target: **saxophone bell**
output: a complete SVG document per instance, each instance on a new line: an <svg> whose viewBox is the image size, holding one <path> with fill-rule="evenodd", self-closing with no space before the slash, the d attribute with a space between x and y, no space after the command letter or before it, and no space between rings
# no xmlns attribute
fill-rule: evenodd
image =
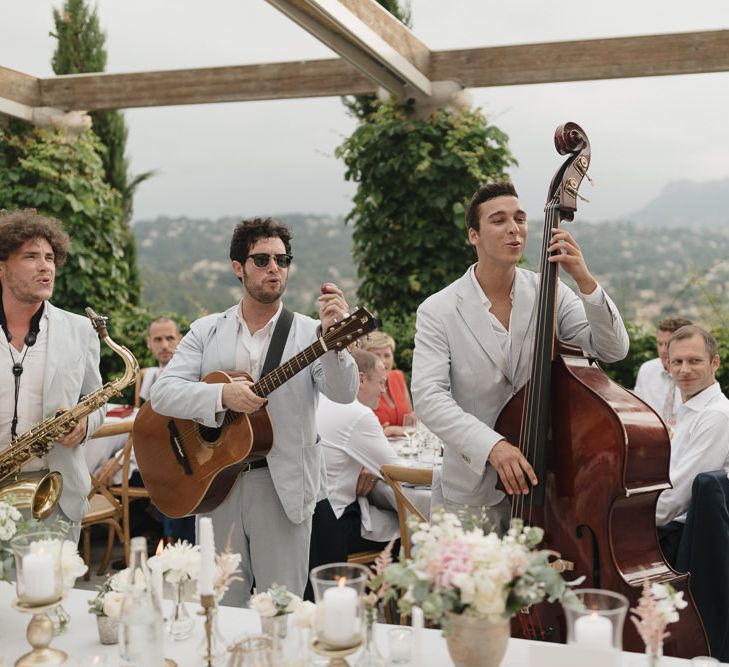
<svg viewBox="0 0 729 667"><path fill-rule="evenodd" d="M0 488L0 500L12 505L19 510L29 510L33 518L37 520L45 520L53 513L60 499L63 487L62 475L57 470L44 474L40 472L36 475L29 473Z"/></svg>

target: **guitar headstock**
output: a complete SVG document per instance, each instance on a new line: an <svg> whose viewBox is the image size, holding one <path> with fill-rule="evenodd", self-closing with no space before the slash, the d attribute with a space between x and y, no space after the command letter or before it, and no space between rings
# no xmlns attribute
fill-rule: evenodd
<svg viewBox="0 0 729 667"><path fill-rule="evenodd" d="M372 315L366 308L360 307L353 313L346 318L335 324L326 331L323 335L323 339L328 349L342 350L363 336L378 328L381 324L379 320Z"/></svg>

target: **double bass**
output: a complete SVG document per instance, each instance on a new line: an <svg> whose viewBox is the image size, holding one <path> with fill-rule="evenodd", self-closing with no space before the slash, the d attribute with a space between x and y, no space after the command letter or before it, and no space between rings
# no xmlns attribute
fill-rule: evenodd
<svg viewBox="0 0 729 667"><path fill-rule="evenodd" d="M645 583L668 583L683 594L688 606L680 612L679 622L670 625L670 635L664 642L664 654L685 658L709 654L708 641L688 585L688 574L678 574L665 561L658 542L655 513L659 494L669 487L670 440L666 425L651 408L629 391L608 378L595 360L578 348L564 344L556 337L557 264L547 260L552 229L574 218L580 184L587 175L591 155L588 137L578 125L570 122L556 128L555 145L560 154L569 155L551 181L546 206L533 354L529 382L504 406L494 429L519 447L540 480L526 496L513 497L512 515L545 529L544 547L558 552L570 573L568 578L583 576L585 586L606 589L625 595L634 608ZM521 623L521 634L533 639L565 640L564 619L555 605L540 605L532 618ZM623 649L642 653L644 646L632 622L625 619Z"/></svg>

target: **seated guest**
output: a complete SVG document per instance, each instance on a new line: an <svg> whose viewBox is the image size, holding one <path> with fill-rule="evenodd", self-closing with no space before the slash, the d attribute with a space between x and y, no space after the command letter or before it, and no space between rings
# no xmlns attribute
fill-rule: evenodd
<svg viewBox="0 0 729 667"><path fill-rule="evenodd" d="M145 368L142 378L139 395L142 400L149 400L151 389L154 384L171 359L181 339L179 328L175 321L166 317L160 317L150 324L148 335L146 342L148 348L158 362L158 366Z"/></svg>
<svg viewBox="0 0 729 667"><path fill-rule="evenodd" d="M658 324L656 335L658 357L643 363L638 370L634 392L657 412L670 428L674 428L676 421L676 413L681 401L680 392L670 374L668 362L668 343L673 332L684 326L693 324L690 320L678 317L662 319Z"/></svg>
<svg viewBox="0 0 729 667"><path fill-rule="evenodd" d="M668 558L680 539L690 501L693 480L700 473L729 468L729 402L715 378L720 363L716 339L699 326L689 325L674 331L668 343L669 368L673 379L680 391L683 403L678 407L676 427L671 442L670 478L673 488L662 492L658 499L656 515L662 547Z"/></svg>
<svg viewBox="0 0 729 667"><path fill-rule="evenodd" d="M384 391L387 373L381 360L372 353L362 350L354 350L353 354L359 370L360 384L356 400L348 405L335 403L322 396L317 411L317 423L326 464L330 506L336 521L336 533L343 538L347 554L384 547L388 541L399 534L397 515L393 508L381 510L366 500L378 482L384 486L379 470L382 464L398 462L398 457L388 442L373 410ZM315 517L312 540L331 539L331 533L319 536Z"/></svg>
<svg viewBox="0 0 729 667"><path fill-rule="evenodd" d="M388 437L404 435L403 427L403 416L413 411L408 394L407 386L403 372L393 368L394 362L395 341L392 337L382 331L375 331L367 336L363 345L364 349L373 353L382 360L387 372L387 378L386 387L374 411Z"/></svg>

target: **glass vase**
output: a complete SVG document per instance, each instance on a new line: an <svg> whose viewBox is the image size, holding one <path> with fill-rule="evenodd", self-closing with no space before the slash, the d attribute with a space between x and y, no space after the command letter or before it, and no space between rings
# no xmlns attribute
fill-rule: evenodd
<svg viewBox="0 0 729 667"><path fill-rule="evenodd" d="M52 610L51 616L51 620L53 624L54 631L54 635L59 635L65 631L71 619L70 614L65 609L61 603Z"/></svg>
<svg viewBox="0 0 729 667"><path fill-rule="evenodd" d="M376 612L376 608L366 604L364 612L364 628L363 649L356 663L356 667L384 667L388 664L384 657L380 654L375 638L374 628Z"/></svg>
<svg viewBox="0 0 729 667"><path fill-rule="evenodd" d="M185 580L172 582L173 596L173 608L168 623L168 632L174 640L179 641L186 639L191 636L194 624L194 620L191 617L187 609L184 599L184 586Z"/></svg>
<svg viewBox="0 0 729 667"><path fill-rule="evenodd" d="M659 667L660 665L663 654L663 642L661 641L658 646L654 647L646 645L646 661L647 667Z"/></svg>

